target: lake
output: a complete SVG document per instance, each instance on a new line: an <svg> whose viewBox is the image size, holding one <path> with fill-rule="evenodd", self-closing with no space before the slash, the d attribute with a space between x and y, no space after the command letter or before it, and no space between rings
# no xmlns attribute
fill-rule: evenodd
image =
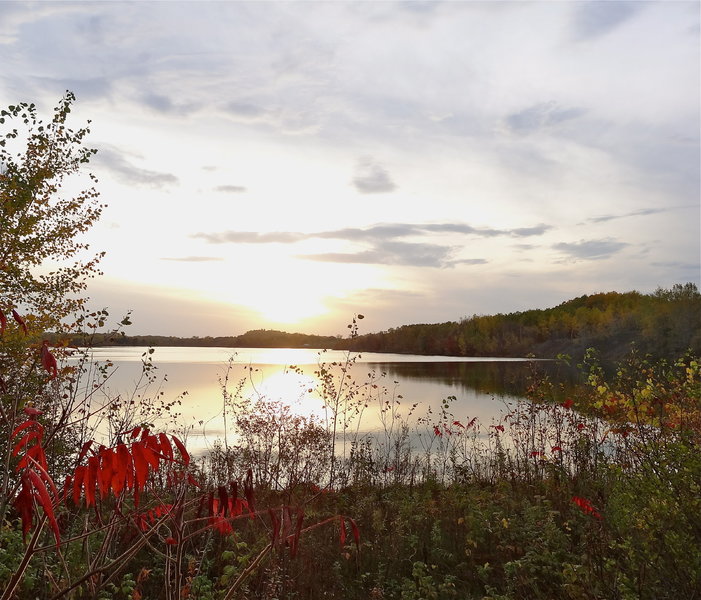
<svg viewBox="0 0 701 600"><path fill-rule="evenodd" d="M390 408L397 415L413 423L419 418L439 414L447 398L451 419L467 422L475 417L483 424L498 422L508 407L523 399L529 375L537 368L562 381L570 381L573 376L550 361L504 358L482 358L369 353L355 354L355 361L344 375L342 368L348 358L346 351L325 351L313 349L284 349L156 347L151 355L145 347L101 347L92 349L92 358L99 366L111 363L99 397L134 399L136 406L181 399L179 425L187 429L188 446L196 453L205 452L215 440L224 438L226 433L222 385L226 380L228 394L238 393L239 398L260 399L271 402L280 401L290 406L292 412L306 416L314 415L322 420L329 415L324 412L319 377L319 364L324 364L330 374L327 380L337 386L343 380L344 391L353 390L353 400L362 412L362 419L353 421L354 431L371 432L382 429L382 408ZM150 358L155 368L151 372L151 382L144 378L142 360Z"/></svg>

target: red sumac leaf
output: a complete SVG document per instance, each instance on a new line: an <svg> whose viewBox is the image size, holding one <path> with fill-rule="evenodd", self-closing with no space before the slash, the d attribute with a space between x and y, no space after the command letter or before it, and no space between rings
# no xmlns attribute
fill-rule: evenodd
<svg viewBox="0 0 701 600"><path fill-rule="evenodd" d="M55 517L51 499L45 486L43 481L35 471L29 469L28 476L34 489L34 495L39 503L42 507L51 527L55 537L57 546L60 546L60 533L57 522Z"/></svg>
<svg viewBox="0 0 701 600"><path fill-rule="evenodd" d="M178 450L185 465L189 465L190 461L190 456L185 447L183 443L175 436L171 436L173 442L176 446Z"/></svg>
<svg viewBox="0 0 701 600"><path fill-rule="evenodd" d="M43 434L43 426L39 423L33 419L30 419L25 421L16 427L12 432L11 437L16 437L20 432L29 427L41 428Z"/></svg>
<svg viewBox="0 0 701 600"><path fill-rule="evenodd" d="M7 319L3 312L1 310L0 312L0 336L2 336L3 335L7 325Z"/></svg>
<svg viewBox="0 0 701 600"><path fill-rule="evenodd" d="M99 468L99 456L93 456L88 459L87 472L84 477L84 490L87 507L95 503L95 490L97 485L97 481Z"/></svg>
<svg viewBox="0 0 701 600"><path fill-rule="evenodd" d="M28 329L26 324L24 320L15 309L12 309L12 315L14 319L21 327L25 335L28 335Z"/></svg>
<svg viewBox="0 0 701 600"><path fill-rule="evenodd" d="M159 437L161 452L166 459L171 460L173 459L173 453L172 446L169 440L167 435L164 433L160 433L158 437Z"/></svg>
<svg viewBox="0 0 701 600"><path fill-rule="evenodd" d="M144 449L141 442L134 442L131 446L135 477L135 488L140 490L144 487L148 477L148 462L144 454Z"/></svg>
<svg viewBox="0 0 701 600"><path fill-rule="evenodd" d="M340 519L340 544L341 548L343 548L345 544L346 538L346 529L344 519L344 518L341 514Z"/></svg>
<svg viewBox="0 0 701 600"><path fill-rule="evenodd" d="M86 455L93 443L93 440L92 440L85 442L82 446L78 457L78 461L76 462L80 462Z"/></svg>
<svg viewBox="0 0 701 600"><path fill-rule="evenodd" d="M42 365L49 374L52 379L58 375L57 362L55 358L48 348L48 341L45 340L43 343L40 356Z"/></svg>
<svg viewBox="0 0 701 600"><path fill-rule="evenodd" d="M349 522L351 526L351 530L354 540L355 543L359 551L360 536L359 529L356 523L352 518L348 517L347 517Z"/></svg>
<svg viewBox="0 0 701 600"><path fill-rule="evenodd" d="M85 474L87 473L87 467L83 466L78 466L74 472L73 485L73 501L76 506L80 503L81 489L84 485Z"/></svg>

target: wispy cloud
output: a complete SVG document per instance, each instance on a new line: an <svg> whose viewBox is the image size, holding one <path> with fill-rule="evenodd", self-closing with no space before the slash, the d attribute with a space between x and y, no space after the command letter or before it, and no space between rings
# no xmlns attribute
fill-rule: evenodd
<svg viewBox="0 0 701 600"><path fill-rule="evenodd" d="M489 238L498 236L523 237L539 236L552 229L552 226L542 223L535 226L511 229L477 228L467 224L453 223L415 224L401 223L371 225L366 228L347 228L309 233L291 232L277 232L265 233L245 231L201 232L195 233L190 237L202 239L211 243L293 243L310 239L335 239L353 242L367 242L414 237L422 237L438 233L446 233L461 234L476 237Z"/></svg>
<svg viewBox="0 0 701 600"><path fill-rule="evenodd" d="M359 192L365 194L388 193L394 191L397 187L391 178L388 171L379 163L371 157L366 157L359 160L357 165L352 183Z"/></svg>
<svg viewBox="0 0 701 600"><path fill-rule="evenodd" d="M247 189L246 187L238 185L219 185L214 188L214 191L224 193L244 193Z"/></svg>
<svg viewBox="0 0 701 600"><path fill-rule="evenodd" d="M514 133L522 134L526 134L545 129L554 127L562 123L576 119L582 116L587 112L584 109L576 107L563 108L553 101L549 102L536 104L517 112L508 115L505 119L505 124L508 130Z"/></svg>
<svg viewBox="0 0 701 600"><path fill-rule="evenodd" d="M175 175L168 173L164 173L141 168L134 165L124 158L124 156L117 150L113 148L102 146L93 161L96 165L101 166L111 172L118 179L123 182L128 184L159 188L169 185L177 184L179 180Z"/></svg>
<svg viewBox="0 0 701 600"><path fill-rule="evenodd" d="M594 223L598 223L627 218L631 217L652 215L669 211L673 209L673 207L669 207L665 208L658 208L642 209L622 214L615 214L603 215L587 219L588 222Z"/></svg>
<svg viewBox="0 0 701 600"><path fill-rule="evenodd" d="M161 260L169 261L186 262L208 262L221 261L224 259L221 257L199 256L188 256L186 257L161 257L160 261Z"/></svg>
<svg viewBox="0 0 701 600"><path fill-rule="evenodd" d="M554 244L552 248L564 254L572 260L599 260L608 258L622 250L630 244L623 242L619 242L611 238L596 240L582 240L572 243L562 243Z"/></svg>
<svg viewBox="0 0 701 600"><path fill-rule="evenodd" d="M578 40L590 40L604 35L612 31L630 19L642 9L644 3L640 2L620 1L602 1L584 2L577 4L573 16L572 24L575 36Z"/></svg>

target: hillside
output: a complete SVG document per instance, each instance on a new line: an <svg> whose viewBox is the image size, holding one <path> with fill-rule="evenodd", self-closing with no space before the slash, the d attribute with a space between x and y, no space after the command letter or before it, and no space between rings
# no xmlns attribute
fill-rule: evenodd
<svg viewBox="0 0 701 600"><path fill-rule="evenodd" d="M604 358L615 360L625 356L633 343L639 351L658 357L671 357L690 349L701 354L701 297L695 284L690 283L666 289L660 288L652 294L608 292L577 297L552 308L493 315L478 315L444 323L407 325L376 333L364 334L352 339L335 336L322 336L262 329L250 331L238 336L199 337L183 338L172 336L105 334L93 337L93 345L170 346L322 348L429 355L518 357L530 354L543 358L553 358L562 353L577 358L589 347L596 347Z"/></svg>

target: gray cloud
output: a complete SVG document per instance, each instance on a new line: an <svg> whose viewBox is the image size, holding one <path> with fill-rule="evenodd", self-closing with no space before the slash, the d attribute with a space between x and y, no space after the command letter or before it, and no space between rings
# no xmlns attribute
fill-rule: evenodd
<svg viewBox="0 0 701 600"><path fill-rule="evenodd" d="M327 262L366 264L376 264L400 266L436 267L440 268L453 265L449 258L455 250L453 247L434 244L397 242L387 242L375 244L372 249L354 253L329 253L309 255L300 255L299 258Z"/></svg>
<svg viewBox="0 0 701 600"><path fill-rule="evenodd" d="M505 120L506 127L512 132L522 134L526 134L543 129L553 127L567 121L577 119L587 112L583 109L574 107L568 108L561 108L554 102L546 102L537 104L515 113L508 115Z"/></svg>
<svg viewBox="0 0 701 600"><path fill-rule="evenodd" d="M388 240L415 236L420 237L436 233L453 233L483 237L509 236L518 237L540 236L553 227L544 223L531 227L511 229L476 228L466 224L453 223L421 224L396 223L375 225L365 228L350 228L310 233L288 232L274 232L270 233L226 231L210 233L200 232L192 235L191 237L203 239L211 243L293 243L309 239L335 239L356 242L380 242Z"/></svg>
<svg viewBox="0 0 701 600"><path fill-rule="evenodd" d="M368 157L359 160L352 183L359 192L364 194L383 193L388 193L394 191L397 187L391 178L387 170L372 158Z"/></svg>
<svg viewBox="0 0 701 600"><path fill-rule="evenodd" d="M662 208L642 209L618 215L605 215L589 218L587 222L597 223L626 218L638 216L644 216L666 212L672 210L673 206L668 208Z"/></svg>
<svg viewBox="0 0 701 600"><path fill-rule="evenodd" d="M224 259L221 257L195 256L188 256L186 257L161 257L161 260L183 262L206 262L221 261Z"/></svg>
<svg viewBox="0 0 701 600"><path fill-rule="evenodd" d="M642 9L644 3L627 1L592 1L579 3L573 14L573 28L576 39L587 40L603 36L621 25L630 19Z"/></svg>
<svg viewBox="0 0 701 600"><path fill-rule="evenodd" d="M102 146L93 160L95 164L108 170L124 183L158 188L178 183L178 178L174 175L167 173L163 173L140 168L135 166L125 159L123 155L117 150L112 148Z"/></svg>
<svg viewBox="0 0 701 600"><path fill-rule="evenodd" d="M141 97L142 103L155 111L166 114L179 115L186 115L195 111L199 108L199 104L195 103L186 103L176 104L167 96L154 93L147 93Z"/></svg>
<svg viewBox="0 0 701 600"><path fill-rule="evenodd" d="M597 240L583 240L573 243L562 243L554 244L552 248L561 252L574 260L598 260L608 258L618 252L630 244L619 242L610 238Z"/></svg>
<svg viewBox="0 0 701 600"><path fill-rule="evenodd" d="M237 185L219 185L214 188L214 191L225 193L244 193L247 189L246 187Z"/></svg>
<svg viewBox="0 0 701 600"><path fill-rule="evenodd" d="M541 224L531 227L518 228L508 231L512 236L519 237L525 237L538 236L543 234L547 231L552 229L552 226L545 224Z"/></svg>

